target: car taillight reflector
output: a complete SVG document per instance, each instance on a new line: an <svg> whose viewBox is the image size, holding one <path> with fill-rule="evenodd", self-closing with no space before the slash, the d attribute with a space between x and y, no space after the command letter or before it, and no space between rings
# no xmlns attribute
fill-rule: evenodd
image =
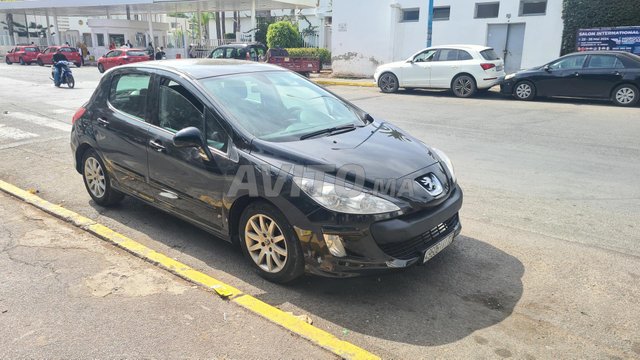
<svg viewBox="0 0 640 360"><path fill-rule="evenodd" d="M496 67L496 65L491 63L484 63L480 65L485 71L490 69Z"/></svg>
<svg viewBox="0 0 640 360"><path fill-rule="evenodd" d="M72 124L74 124L77 120L83 116L86 111L87 110L83 107L80 107L75 113L73 116L72 120Z"/></svg>

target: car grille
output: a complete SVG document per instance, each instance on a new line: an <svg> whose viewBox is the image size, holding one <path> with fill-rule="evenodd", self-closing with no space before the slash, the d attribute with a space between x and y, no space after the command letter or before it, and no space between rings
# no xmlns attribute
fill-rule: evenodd
<svg viewBox="0 0 640 360"><path fill-rule="evenodd" d="M422 252L435 243L451 233L457 226L459 222L458 214L456 214L444 222L436 226L430 230L420 235L406 241L386 244L379 244L379 247L387 254L397 259L401 259L405 260L420 256Z"/></svg>

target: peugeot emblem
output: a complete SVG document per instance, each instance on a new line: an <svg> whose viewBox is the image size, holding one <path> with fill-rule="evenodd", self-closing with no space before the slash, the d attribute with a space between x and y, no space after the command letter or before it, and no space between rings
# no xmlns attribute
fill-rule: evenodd
<svg viewBox="0 0 640 360"><path fill-rule="evenodd" d="M432 173L431 173L416 179L419 184L432 196L436 196L440 195L443 191L443 187L439 179Z"/></svg>

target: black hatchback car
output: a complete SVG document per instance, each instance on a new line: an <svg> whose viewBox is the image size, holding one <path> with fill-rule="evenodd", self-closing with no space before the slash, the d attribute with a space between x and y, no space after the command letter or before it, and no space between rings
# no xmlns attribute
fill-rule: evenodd
<svg viewBox="0 0 640 360"><path fill-rule="evenodd" d="M276 66L235 60L194 59L132 64L114 68L105 74L91 98L73 117L71 144L76 169L82 175L90 196L99 205L107 206L118 202L127 194L188 221L227 241L238 243L254 268L268 280L287 283L307 272L329 276L351 276L368 272L407 267L427 261L451 243L461 230L458 214L463 196L456 180L451 162L444 153L428 146L390 123L376 119L350 103L294 73Z"/></svg>
<svg viewBox="0 0 640 360"><path fill-rule="evenodd" d="M640 96L640 56L625 52L617 51L592 51L569 54L542 66L507 75L501 86L501 92L521 100L532 100L536 97L548 96L608 99L621 106L632 106L638 103Z"/></svg>

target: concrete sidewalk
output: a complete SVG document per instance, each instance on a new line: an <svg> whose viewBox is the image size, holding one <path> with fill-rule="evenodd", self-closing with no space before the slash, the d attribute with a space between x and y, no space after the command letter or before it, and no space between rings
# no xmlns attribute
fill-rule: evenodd
<svg viewBox="0 0 640 360"><path fill-rule="evenodd" d="M145 262L45 213L0 192L0 274L4 274L0 289L0 358L267 358L290 359L298 358L327 359L335 356L275 325Z"/></svg>
<svg viewBox="0 0 640 360"><path fill-rule="evenodd" d="M333 77L329 76L325 73L315 74L315 73L310 74L310 79L318 84L323 85L331 85L350 86L371 87L375 87L377 86L373 78L361 79L352 79Z"/></svg>

